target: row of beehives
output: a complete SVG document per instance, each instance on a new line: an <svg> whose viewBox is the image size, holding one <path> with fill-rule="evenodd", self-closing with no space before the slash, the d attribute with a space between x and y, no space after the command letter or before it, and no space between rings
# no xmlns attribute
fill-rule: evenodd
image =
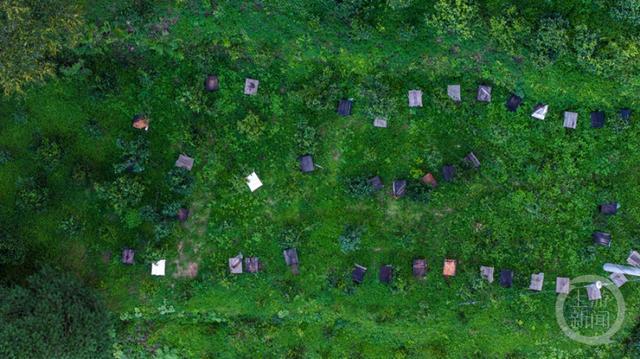
<svg viewBox="0 0 640 359"><path fill-rule="evenodd" d="M258 257L253 256L244 258L242 253L228 260L230 274L257 273L262 270L262 265ZM296 248L287 248L283 253L285 263L291 270L294 275L299 274L299 260ZM423 279L426 275L428 268L426 259L414 259L412 268L414 278ZM381 283L390 284L393 278L394 267L390 265L384 265L380 267L378 279ZM499 283L502 287L509 288L513 286L514 271L507 269L502 269L499 275ZM543 291L544 273L532 273L529 289L533 291ZM453 259L444 259L443 276L449 278L456 275L457 267L457 261ZM363 283L367 268L356 263L351 274L353 282L357 284ZM566 277L557 277L555 292L559 294L568 294L570 290L570 279ZM602 283L598 282L586 286L589 300L596 300L601 298L601 291ZM166 260L162 259L151 264L151 275L156 276L165 276ZM489 283L494 283L494 267L486 266L480 266L480 276ZM621 273L612 273L609 278L619 288L629 280ZM640 267L640 253L632 250L626 262L635 267ZM134 251L130 249L125 249L121 257L124 264L134 264Z"/></svg>

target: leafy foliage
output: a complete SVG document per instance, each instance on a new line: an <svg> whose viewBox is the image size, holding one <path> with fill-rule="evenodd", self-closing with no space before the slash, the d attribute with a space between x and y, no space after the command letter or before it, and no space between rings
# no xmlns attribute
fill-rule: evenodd
<svg viewBox="0 0 640 359"><path fill-rule="evenodd" d="M112 340L109 332L111 327L108 314L102 303L93 292L71 275L58 272L49 268L45 269L29 277L27 286L0 287L0 317L3 324L0 328L0 355L5 358L21 358L25 357L40 358L50 357L85 358L108 358Z"/></svg>
<svg viewBox="0 0 640 359"><path fill-rule="evenodd" d="M55 63L51 61L66 47L73 47L79 40L81 33L81 20L77 6L72 2L61 0L5 0L0 3L0 23L4 24L0 30L0 65L0 86L6 95L23 91L25 84L37 80L41 80L55 72Z"/></svg>

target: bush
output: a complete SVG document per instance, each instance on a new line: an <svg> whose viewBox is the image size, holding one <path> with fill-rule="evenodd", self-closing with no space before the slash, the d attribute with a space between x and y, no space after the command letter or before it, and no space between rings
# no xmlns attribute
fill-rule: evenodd
<svg viewBox="0 0 640 359"><path fill-rule="evenodd" d="M530 35L531 29L530 25L523 18L518 16L516 6L511 6L505 10L503 15L490 18L489 23L490 34L493 40L498 46L500 48L511 54L515 54L520 46L519 45Z"/></svg>
<svg viewBox="0 0 640 359"><path fill-rule="evenodd" d="M39 165L43 167L47 172L53 171L59 164L62 158L62 148L58 143L45 137L37 148L36 153L36 159Z"/></svg>
<svg viewBox="0 0 640 359"><path fill-rule="evenodd" d="M17 208L23 211L41 211L48 205L49 193L47 188L43 185L37 183L35 179L31 178L23 181L19 185L19 189L17 195L17 202L16 204Z"/></svg>
<svg viewBox="0 0 640 359"><path fill-rule="evenodd" d="M136 179L127 177L119 177L112 183L108 185L96 185L96 191L99 199L107 202L110 208L114 210L116 214L124 218L125 212L129 209L134 208L139 205L143 196L146 187Z"/></svg>
<svg viewBox="0 0 640 359"><path fill-rule="evenodd" d="M356 177L350 178L345 180L346 184L346 192L352 196L357 198L361 197L365 197L373 193L373 187L368 183L368 179L365 177Z"/></svg>
<svg viewBox="0 0 640 359"><path fill-rule="evenodd" d="M2 324L0 328L0 356L4 358L109 358L112 340L109 334L111 327L108 313L94 293L71 275L46 268L28 278L28 286L0 287L0 317Z"/></svg>
<svg viewBox="0 0 640 359"><path fill-rule="evenodd" d="M258 116L251 112L243 119L237 122L237 127L238 131L242 134L246 136L248 140L253 142L258 141L263 131L266 126L264 122Z"/></svg>
<svg viewBox="0 0 640 359"><path fill-rule="evenodd" d="M190 172L184 168L174 167L166 176L166 181L168 186L171 191L177 194L182 195L186 195L190 194L193 188L194 183L194 179Z"/></svg>
<svg viewBox="0 0 640 359"><path fill-rule="evenodd" d="M341 251L344 253L352 252L359 249L362 233L363 235L363 228L349 225L345 227L345 228L342 234L338 238Z"/></svg>
<svg viewBox="0 0 640 359"><path fill-rule="evenodd" d="M149 149L148 142L145 138L141 136L132 141L125 141L121 139L117 139L116 144L118 148L122 150L122 162L114 165L115 174L120 174L125 172L136 173L142 173L149 158Z"/></svg>
<svg viewBox="0 0 640 359"><path fill-rule="evenodd" d="M615 0L613 6L610 11L610 15L614 20L621 21L625 22L633 26L637 26L640 25L640 0Z"/></svg>
<svg viewBox="0 0 640 359"><path fill-rule="evenodd" d="M427 17L427 25L435 31L439 35L447 35L451 34L456 35L464 39L470 39L475 33L473 24L478 21L478 10L476 6L466 0L438 0L434 7L434 13Z"/></svg>
<svg viewBox="0 0 640 359"><path fill-rule="evenodd" d="M0 265L8 264L13 265L18 265L23 263L26 255L26 248L24 240L15 236L11 234L7 231L3 230L4 231L0 231Z"/></svg>
<svg viewBox="0 0 640 359"><path fill-rule="evenodd" d="M295 137L295 141L297 145L299 154L314 153L315 148L317 139L316 136L316 129L308 124L308 120L304 119L297 123L297 131Z"/></svg>
<svg viewBox="0 0 640 359"><path fill-rule="evenodd" d="M543 66L556 61L567 53L569 36L568 35L568 30L569 23L563 19L558 17L556 18L548 18L541 20L540 24L533 46L533 53L534 59L539 65Z"/></svg>

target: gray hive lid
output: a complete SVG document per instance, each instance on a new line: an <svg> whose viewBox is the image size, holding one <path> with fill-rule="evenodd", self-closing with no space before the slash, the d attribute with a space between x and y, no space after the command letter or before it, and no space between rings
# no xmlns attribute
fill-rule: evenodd
<svg viewBox="0 0 640 359"><path fill-rule="evenodd" d="M389 265L385 265L380 268L379 277L380 282L388 284L392 281L393 273L393 268Z"/></svg>
<svg viewBox="0 0 640 359"><path fill-rule="evenodd" d="M610 247L612 236L611 238L611 234L603 232L593 232L592 237L594 245L598 245Z"/></svg>
<svg viewBox="0 0 640 359"><path fill-rule="evenodd" d="M413 262L413 267L412 265L413 273L414 277L419 278L424 278L426 274L427 268L427 264L426 259L415 259Z"/></svg>
<svg viewBox="0 0 640 359"><path fill-rule="evenodd" d="M181 168L191 171L192 168L194 163L194 159L186 155L182 154L181 153L176 161L175 166Z"/></svg>
<svg viewBox="0 0 640 359"><path fill-rule="evenodd" d="M409 107L421 107L423 106L422 101L422 91L418 90L409 90L408 95Z"/></svg>
<svg viewBox="0 0 640 359"><path fill-rule="evenodd" d="M260 271L261 265L258 257L247 257L244 259L246 271L250 273L256 273Z"/></svg>
<svg viewBox="0 0 640 359"><path fill-rule="evenodd" d="M600 128L604 127L605 121L605 113L601 111L594 111L590 113L591 123L591 127L594 128Z"/></svg>
<svg viewBox="0 0 640 359"><path fill-rule="evenodd" d="M602 298L600 289L598 283L595 283L591 284L586 287L587 291L588 299L592 301L598 300Z"/></svg>
<svg viewBox="0 0 640 359"><path fill-rule="evenodd" d="M363 266L357 264L356 263L352 272L352 279L354 283L358 283L358 284L362 283L364 279L364 275L366 274L367 268Z"/></svg>
<svg viewBox="0 0 640 359"><path fill-rule="evenodd" d="M512 94L509 98L506 103L507 110L511 112L516 112L518 107L522 104L522 98L514 94Z"/></svg>
<svg viewBox="0 0 640 359"><path fill-rule="evenodd" d="M502 287L509 288L512 286L513 280L513 271L509 270L502 270L500 273L500 284Z"/></svg>
<svg viewBox="0 0 640 359"><path fill-rule="evenodd" d="M353 113L352 112L353 101L346 99L341 99L339 102L337 111L339 115L344 116L349 116Z"/></svg>
<svg viewBox="0 0 640 359"><path fill-rule="evenodd" d="M455 176L456 172L456 170L454 166L452 165L444 165L442 171L444 180L448 182L452 182Z"/></svg>
<svg viewBox="0 0 640 359"><path fill-rule="evenodd" d="M625 284L628 280L624 274L620 273L612 273L609 277L611 280L618 288Z"/></svg>
<svg viewBox="0 0 640 359"><path fill-rule="evenodd" d="M493 283L494 279L494 269L493 267L485 266L481 266L480 269L481 277L486 280L487 280L488 283Z"/></svg>
<svg viewBox="0 0 640 359"><path fill-rule="evenodd" d="M627 263L633 266L640 267L640 253L639 253L636 251L632 250L630 253L628 258L627 259Z"/></svg>
<svg viewBox="0 0 640 359"><path fill-rule="evenodd" d="M257 94L259 85L259 81L254 79L247 78L245 79L244 94L247 95L252 96Z"/></svg>
<svg viewBox="0 0 640 359"><path fill-rule="evenodd" d="M561 294L568 294L570 290L570 279L566 277L557 277L556 280L556 293Z"/></svg>
<svg viewBox="0 0 640 359"><path fill-rule="evenodd" d="M376 191L381 190L384 186L382 181L380 177L378 176L376 176L368 180L368 184Z"/></svg>
<svg viewBox="0 0 640 359"><path fill-rule="evenodd" d="M288 248L283 251L284 258L287 265L290 266L299 264L297 252L298 251L294 248Z"/></svg>
<svg viewBox="0 0 640 359"><path fill-rule="evenodd" d="M564 114L564 120L563 127L572 129L576 129L577 123L578 114L574 112L565 111Z"/></svg>
<svg viewBox="0 0 640 359"><path fill-rule="evenodd" d="M374 127L381 128L387 128L387 119L385 118L380 117L376 117L373 123Z"/></svg>
<svg viewBox="0 0 640 359"><path fill-rule="evenodd" d="M127 248L123 250L122 257L122 263L127 264L133 264L134 262L134 255L135 253L133 249L131 249Z"/></svg>
<svg viewBox="0 0 640 359"><path fill-rule="evenodd" d="M461 89L460 85L456 84L454 85L448 85L447 88L447 94L449 98L456 102L460 102L461 100Z"/></svg>
<svg viewBox="0 0 640 359"><path fill-rule="evenodd" d="M243 271L242 265L243 261L243 257L241 253L239 255L228 259L228 261L229 269L231 274L241 274Z"/></svg>
<svg viewBox="0 0 640 359"><path fill-rule="evenodd" d="M628 123L630 121L632 113L632 110L631 110L627 108L622 108L624 109L620 109L619 114L620 118L624 121Z"/></svg>
<svg viewBox="0 0 640 359"><path fill-rule="evenodd" d="M179 208L177 215L177 217L180 222L184 222L188 219L189 215L189 210L186 208Z"/></svg>
<svg viewBox="0 0 640 359"><path fill-rule="evenodd" d="M407 182L406 180L394 180L392 184L392 194L395 198L399 198L405 195Z"/></svg>
<svg viewBox="0 0 640 359"><path fill-rule="evenodd" d="M543 286L544 278L544 273L540 273L531 275L531 281L529 289L532 290L537 291L541 291Z"/></svg>
<svg viewBox="0 0 640 359"><path fill-rule="evenodd" d="M213 75L208 75L205 79L204 83L204 87L207 92L211 92L216 91L219 89L219 81L217 76Z"/></svg>
<svg viewBox="0 0 640 359"><path fill-rule="evenodd" d="M531 115L532 117L540 120L544 120L546 117L548 110L549 105L544 104L540 103L535 106L532 114Z"/></svg>
<svg viewBox="0 0 640 359"><path fill-rule="evenodd" d="M303 173L308 173L314 171L315 167L313 161L312 156L307 154L300 157L300 168Z"/></svg>
<svg viewBox="0 0 640 359"><path fill-rule="evenodd" d="M491 86L481 85L478 88L477 96L477 100L481 102L490 102L491 100Z"/></svg>
<svg viewBox="0 0 640 359"><path fill-rule="evenodd" d="M464 159L466 163L470 166L474 168L479 168L480 166L480 162L477 158L473 152L470 152Z"/></svg>
<svg viewBox="0 0 640 359"><path fill-rule="evenodd" d="M614 202L612 203L608 203L602 204L598 206L599 212L602 214L608 215L612 215L616 214L619 207L618 203Z"/></svg>

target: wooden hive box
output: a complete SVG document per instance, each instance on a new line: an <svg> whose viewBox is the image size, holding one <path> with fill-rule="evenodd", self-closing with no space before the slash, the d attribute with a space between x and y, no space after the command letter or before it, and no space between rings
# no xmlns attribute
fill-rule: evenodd
<svg viewBox="0 0 640 359"><path fill-rule="evenodd" d="M603 246L610 247L611 243L611 238L612 240L611 234L603 232L595 231L597 232L593 232L592 237L594 245L599 245Z"/></svg>
<svg viewBox="0 0 640 359"><path fill-rule="evenodd" d="M619 207L618 203L614 202L612 203L608 203L602 204L598 206L598 209L601 214L608 215L614 215L616 214Z"/></svg>
<svg viewBox="0 0 640 359"><path fill-rule="evenodd" d="M453 85L448 85L447 88L447 94L449 98L455 102L461 102L461 88L459 84L455 84Z"/></svg>
<svg viewBox="0 0 640 359"><path fill-rule="evenodd" d="M422 101L422 91L418 90L409 90L408 95L409 107L421 107L423 106Z"/></svg>
<svg viewBox="0 0 640 359"><path fill-rule="evenodd" d="M591 123L591 127L596 129L603 128L605 123L605 113L602 111L594 111L590 113Z"/></svg>
<svg viewBox="0 0 640 359"><path fill-rule="evenodd" d="M533 111L531 117L541 120L545 120L548 110L548 105L539 103L535 106Z"/></svg>
<svg viewBox="0 0 640 359"><path fill-rule="evenodd" d="M509 98L506 103L507 110L511 112L516 112L519 106L522 104L523 100L522 98L514 94L512 94Z"/></svg>
<svg viewBox="0 0 640 359"><path fill-rule="evenodd" d="M353 101L351 100L345 99L341 99L339 102L337 111L340 116L350 116L352 113Z"/></svg>
<svg viewBox="0 0 640 359"><path fill-rule="evenodd" d="M564 116L563 128L575 129L577 126L577 122L578 114L574 112L565 111L563 116Z"/></svg>
<svg viewBox="0 0 640 359"><path fill-rule="evenodd" d="M426 259L414 259L412 268L413 270L413 276L419 279L421 279L425 277L427 269L427 264Z"/></svg>
<svg viewBox="0 0 640 359"><path fill-rule="evenodd" d="M570 279L565 277L557 277L556 280L556 293L561 294L568 294L570 290Z"/></svg>
<svg viewBox="0 0 640 359"><path fill-rule="evenodd" d="M505 288L509 288L512 287L514 274L513 271L509 270L501 270L500 275L500 285Z"/></svg>
<svg viewBox="0 0 640 359"><path fill-rule="evenodd" d="M477 96L477 100L481 102L491 102L491 92L492 88L489 86L484 85L480 85L478 88Z"/></svg>
<svg viewBox="0 0 640 359"><path fill-rule="evenodd" d="M380 268L379 277L379 282L387 284L391 283L393 275L393 267L389 265L384 265Z"/></svg>
<svg viewBox="0 0 640 359"><path fill-rule="evenodd" d="M209 75L205 78L204 83L204 85L205 91L209 92L213 92L218 90L219 88L219 81L217 76L213 75Z"/></svg>
<svg viewBox="0 0 640 359"><path fill-rule="evenodd" d="M246 95L253 96L257 94L259 85L259 81L254 79L247 78L245 79L244 94Z"/></svg>
<svg viewBox="0 0 640 359"><path fill-rule="evenodd" d="M529 289L535 291L541 291L543 286L544 278L544 273L541 272L536 274L535 273L531 275L531 280Z"/></svg>
<svg viewBox="0 0 640 359"><path fill-rule="evenodd" d="M457 261L452 259L445 259L443 269L443 275L446 277L451 277L456 275L456 271Z"/></svg>
<svg viewBox="0 0 640 359"><path fill-rule="evenodd" d="M494 279L494 269L493 267L485 266L481 266L480 269L481 277L487 281L489 283L493 283Z"/></svg>
<svg viewBox="0 0 640 359"><path fill-rule="evenodd" d="M313 160L311 155L307 154L308 155L304 155L299 158L300 164L300 168L303 173L308 173L313 172L315 168Z"/></svg>
<svg viewBox="0 0 640 359"><path fill-rule="evenodd" d="M392 194L395 199L402 197L405 195L407 182L406 180L394 180L392 184Z"/></svg>
<svg viewBox="0 0 640 359"><path fill-rule="evenodd" d="M356 263L352 272L352 281L355 283L360 284L363 282L365 274L366 274L367 268Z"/></svg>
<svg viewBox="0 0 640 359"><path fill-rule="evenodd" d="M368 184L372 187L374 191L378 191L382 189L383 189L384 186L382 181L380 177L378 176L376 176L368 180Z"/></svg>
<svg viewBox="0 0 640 359"><path fill-rule="evenodd" d="M186 155L182 154L180 154L175 164L176 167L183 168L189 171L191 171L192 168L194 163L194 159Z"/></svg>

